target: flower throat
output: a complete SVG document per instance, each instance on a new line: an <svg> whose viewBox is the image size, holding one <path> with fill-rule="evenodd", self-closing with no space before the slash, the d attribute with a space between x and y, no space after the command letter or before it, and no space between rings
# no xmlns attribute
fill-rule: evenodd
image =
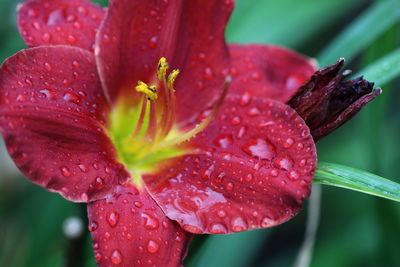
<svg viewBox="0 0 400 267"><path fill-rule="evenodd" d="M222 95L212 109L209 115L193 128L185 130L177 125L176 114L176 100L174 84L180 72L177 68L168 73L169 65L163 56L159 61L154 81L151 85L139 80L134 90L142 95L133 104L125 99L121 99L113 109L110 114L108 132L117 150L118 156L120 160L130 171L132 176L132 181L141 188L142 184L141 174L146 173L153 173L157 171L163 162L169 159L193 152L189 147L181 144L192 138L206 127L211 122L222 103L230 83L230 77L227 78Z"/></svg>

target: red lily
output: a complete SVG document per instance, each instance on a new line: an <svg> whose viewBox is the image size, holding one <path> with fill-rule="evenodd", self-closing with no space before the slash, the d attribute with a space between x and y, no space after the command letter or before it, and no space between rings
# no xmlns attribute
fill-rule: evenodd
<svg viewBox="0 0 400 267"><path fill-rule="evenodd" d="M85 0L28 0L18 8L20 31L30 49L19 52L4 63L0 72L0 129L5 139L9 153L23 173L35 183L72 201L88 202L89 228L92 234L96 260L101 266L118 265L128 266L145 265L175 266L181 264L191 237L188 232L223 234L273 226L287 221L299 212L302 200L308 197L316 163L316 153L313 138L303 118L313 120L313 129L319 129L318 139L345 121L341 116L350 106L353 114L374 97L360 99L365 95L371 96L372 85L367 83L357 86L370 88L333 113L328 104L337 99L337 94L325 93L332 87L323 82L336 79L320 71L312 77L323 84L317 88L306 82L316 70L313 61L280 47L226 45L224 38L225 26L233 7L233 0L153 1L111 0L109 9L105 10ZM316 108L302 105L315 102L315 92L324 96L326 119L318 122L312 119ZM169 59L170 65L181 70L170 71L165 58ZM338 120L334 127L320 128ZM226 79L230 71L232 83ZM294 109L283 103L289 102Z"/></svg>

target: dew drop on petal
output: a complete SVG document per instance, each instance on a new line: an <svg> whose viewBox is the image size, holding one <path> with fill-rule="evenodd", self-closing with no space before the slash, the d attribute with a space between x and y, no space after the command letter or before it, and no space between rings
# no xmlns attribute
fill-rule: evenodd
<svg viewBox="0 0 400 267"><path fill-rule="evenodd" d="M151 253L156 253L159 249L159 244L157 242L153 240L149 240L147 246L147 250Z"/></svg>
<svg viewBox="0 0 400 267"><path fill-rule="evenodd" d="M113 251L111 257L111 262L114 264L118 264L122 263L122 255L118 249L117 249Z"/></svg>
<svg viewBox="0 0 400 267"><path fill-rule="evenodd" d="M249 140L249 142L242 147L242 150L249 155L255 158L266 160L271 160L275 155L275 149L273 145L271 143L264 139L259 138L257 139L253 139Z"/></svg>
<svg viewBox="0 0 400 267"><path fill-rule="evenodd" d="M239 232L247 230L247 225L243 219L242 217L236 217L232 222L232 230L235 232Z"/></svg>
<svg viewBox="0 0 400 267"><path fill-rule="evenodd" d="M119 213L115 212L112 212L108 215L107 220L111 227L115 227L117 224L119 220Z"/></svg>
<svg viewBox="0 0 400 267"><path fill-rule="evenodd" d="M232 145L233 141L232 135L228 134L223 134L215 138L213 143L217 146L221 148L226 148L230 145Z"/></svg>
<svg viewBox="0 0 400 267"><path fill-rule="evenodd" d="M68 177L71 175L71 172L69 168L65 167L61 167L61 172L63 176Z"/></svg>

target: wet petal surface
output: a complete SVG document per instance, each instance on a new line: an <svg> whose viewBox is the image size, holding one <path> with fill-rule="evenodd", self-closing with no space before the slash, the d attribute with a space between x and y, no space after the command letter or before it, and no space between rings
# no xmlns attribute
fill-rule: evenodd
<svg viewBox="0 0 400 267"><path fill-rule="evenodd" d="M314 61L293 51L281 47L262 45L234 45L229 46L232 61L231 75L234 77L231 87L230 92L245 93L255 96L261 96L270 98L284 103L289 100L299 87L309 79L316 69L316 65Z"/></svg>
<svg viewBox="0 0 400 267"><path fill-rule="evenodd" d="M118 193L113 197L103 200L97 201L88 205L89 226L93 239L93 245L96 260L99 266L165 266L170 267L177 266L181 266L183 258L185 257L188 245L191 238L190 234L182 230L177 223L172 221L167 218L146 191L139 192L136 188L129 184L124 187L120 187Z"/></svg>
<svg viewBox="0 0 400 267"><path fill-rule="evenodd" d="M104 9L90 1L82 0L53 0L49 1L43 0L28 0L18 6L18 25L20 32L28 47L33 47L43 45L69 45L79 47L93 52L96 32L104 15Z"/></svg>
<svg viewBox="0 0 400 267"><path fill-rule="evenodd" d="M150 84L155 82L155 69L161 57L166 57L172 69L180 69L181 73L176 82L179 121L192 117L198 112L216 100L222 91L225 77L228 72L228 51L224 39L225 25L233 7L233 2L216 0L206 1L199 0L189 1L166 1L162 0L152 1L140 1L120 0L110 2L109 10L102 25L97 41L98 49L96 53L103 84L108 93L110 100L114 101L121 94L132 94L137 81L140 80ZM132 16L131 10L135 10L135 16Z"/></svg>
<svg viewBox="0 0 400 267"><path fill-rule="evenodd" d="M302 200L309 196L311 182L316 164L316 155L315 146L307 126L294 110L284 104L266 98L238 95L229 95L217 117L207 128L190 142L194 149L192 154L171 160L167 165L161 167L161 171L155 174L145 176L144 179L152 195L168 217L179 222L185 230L195 233L204 233L223 234L273 226L287 221L299 212Z"/></svg>
<svg viewBox="0 0 400 267"><path fill-rule="evenodd" d="M73 201L88 201L104 197L112 193L113 186L127 180L129 176L122 165L116 161L114 147L104 131L106 113L108 109L101 88L94 61L94 56L89 52L79 48L55 46L53 47L40 47L22 51L7 60L2 66L0 72L0 129L4 137L9 152L18 167L29 179L51 191L58 192L66 198Z"/></svg>

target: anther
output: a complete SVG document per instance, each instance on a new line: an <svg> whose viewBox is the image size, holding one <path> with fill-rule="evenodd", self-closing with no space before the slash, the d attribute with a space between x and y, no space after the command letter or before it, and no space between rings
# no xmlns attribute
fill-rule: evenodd
<svg viewBox="0 0 400 267"><path fill-rule="evenodd" d="M157 69L157 77L160 81L164 81L163 80L166 75L166 72L169 67L169 64L167 62L165 57L161 57L163 58L160 58Z"/></svg>
<svg viewBox="0 0 400 267"><path fill-rule="evenodd" d="M146 95L148 100L156 100L158 96L157 95L156 87L154 86L149 86L145 83L141 81L138 81L138 85L136 87L136 91L139 92L140 92Z"/></svg>
<svg viewBox="0 0 400 267"><path fill-rule="evenodd" d="M180 72L177 68L176 70L174 70L169 74L167 82L167 88L171 90L173 89L173 85L176 79Z"/></svg>

